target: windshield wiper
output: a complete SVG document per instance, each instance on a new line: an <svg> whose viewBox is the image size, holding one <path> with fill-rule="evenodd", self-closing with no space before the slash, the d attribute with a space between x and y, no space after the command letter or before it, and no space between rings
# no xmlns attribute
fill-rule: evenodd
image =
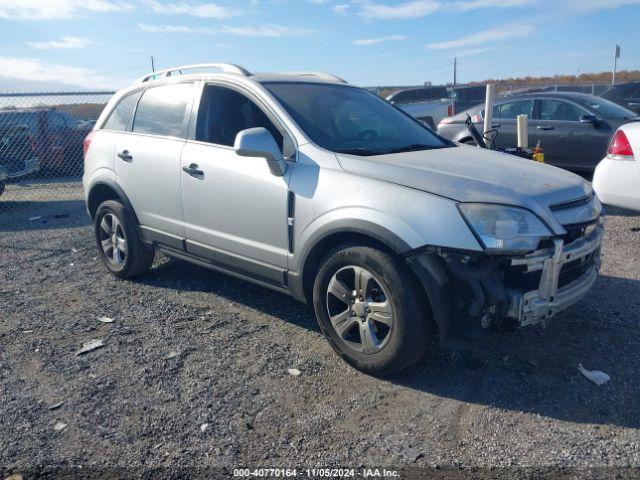
<svg viewBox="0 0 640 480"><path fill-rule="evenodd" d="M344 149L336 150L336 153L353 154L351 155L368 156L379 155L383 153L379 151L374 150L364 147L355 147L353 148L348 148Z"/></svg>
<svg viewBox="0 0 640 480"><path fill-rule="evenodd" d="M438 148L431 145L422 144L416 143L418 144L412 144L397 148L390 150L386 152L387 154L407 152L413 151L428 150Z"/></svg>

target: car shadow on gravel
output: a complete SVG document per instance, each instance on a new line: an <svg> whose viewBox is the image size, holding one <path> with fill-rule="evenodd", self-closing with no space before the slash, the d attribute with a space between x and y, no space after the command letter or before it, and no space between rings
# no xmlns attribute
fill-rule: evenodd
<svg viewBox="0 0 640 480"><path fill-rule="evenodd" d="M156 287L165 288L185 292L200 292L213 294L224 298L231 302L237 303L309 330L319 332L320 330L311 308L295 300L290 296L220 273L180 260L167 257L164 262L156 266L146 275L136 281Z"/></svg>
<svg viewBox="0 0 640 480"><path fill-rule="evenodd" d="M640 374L637 363L637 353L640 348L639 326L636 312L640 311L640 281L624 278L601 276L589 297L555 319L547 329L540 327L522 329L515 332L484 332L478 340L461 348L439 348L426 362L398 375L383 380L427 394L454 399L463 402L579 423L612 424L630 428L640 428ZM311 309L287 296L180 260L166 259L138 281L151 286L183 292L199 292L213 294L308 330L320 332ZM592 370L603 370L611 376L611 383L598 387L582 376L577 369L578 362ZM630 299L622 306L611 298Z"/></svg>
<svg viewBox="0 0 640 480"><path fill-rule="evenodd" d="M600 276L591 294L579 303L554 319L547 329L540 327L524 329L510 333L487 332L477 344L477 349L440 349L429 361L406 372L391 381L412 389L465 402L491 406L495 408L528 413L570 422L596 424L612 424L629 428L640 428L640 372L637 361L640 344L640 322L637 315L640 310L640 282L632 279L604 276ZM612 381L600 387L585 378L577 369L579 363L589 370L602 370L610 375Z"/></svg>

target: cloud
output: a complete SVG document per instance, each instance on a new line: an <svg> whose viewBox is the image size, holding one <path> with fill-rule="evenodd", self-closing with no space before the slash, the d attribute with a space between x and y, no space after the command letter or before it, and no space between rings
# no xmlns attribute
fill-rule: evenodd
<svg viewBox="0 0 640 480"><path fill-rule="evenodd" d="M359 15L368 19L381 19L385 20L398 19L411 19L418 18L441 11L446 12L464 12L481 9L490 8L511 8L533 4L535 0L417 0L396 4L390 4L374 3L370 0L354 0L353 3L359 5ZM613 0L616 1L626 1L624 0Z"/></svg>
<svg viewBox="0 0 640 480"><path fill-rule="evenodd" d="M296 36L302 36L314 33L314 30L298 27L291 27L272 24L266 25L239 27L226 25L221 27L220 32L234 35L252 37L273 37Z"/></svg>
<svg viewBox="0 0 640 480"><path fill-rule="evenodd" d="M374 45L385 42L394 41L398 41L407 39L408 37L404 35L388 35L390 36L379 37L377 38L359 39L352 41L356 45L367 46Z"/></svg>
<svg viewBox="0 0 640 480"><path fill-rule="evenodd" d="M11 77L27 81L40 81L45 80L66 85L81 86L85 88L104 88L111 89L117 87L121 82L109 79L93 70L66 65L49 63L36 58L16 57L8 57L0 56L0 71L9 73Z"/></svg>
<svg viewBox="0 0 640 480"><path fill-rule="evenodd" d="M459 12L463 12L486 8L510 8L524 6L533 4L534 0L471 0L467 1L458 1L448 2L443 5L443 9Z"/></svg>
<svg viewBox="0 0 640 480"><path fill-rule="evenodd" d="M564 0L563 5L567 10L579 13L589 13L600 10L610 10L625 6L636 5L640 4L640 0Z"/></svg>
<svg viewBox="0 0 640 480"><path fill-rule="evenodd" d="M143 3L151 9L155 13L169 15L189 15L204 18L225 19L240 15L242 11L211 3L198 4L198 5L181 2L169 3L161 3L155 0L143 0Z"/></svg>
<svg viewBox="0 0 640 480"><path fill-rule="evenodd" d="M486 47L484 48L478 48L468 49L458 52L455 56L455 57L460 58L469 56L480 55L480 54L492 51L498 50L498 47Z"/></svg>
<svg viewBox="0 0 640 480"><path fill-rule="evenodd" d="M312 34L314 31L310 29L271 24L252 26L234 26L224 25L216 28L202 27L191 27L183 25L160 25L138 24L139 29L144 32L155 33L193 33L211 35L227 34L231 35L251 37L271 37L300 36Z"/></svg>
<svg viewBox="0 0 640 480"><path fill-rule="evenodd" d="M350 4L337 4L339 5L334 5L332 8L333 12L337 14L346 14L350 8Z"/></svg>
<svg viewBox="0 0 640 480"><path fill-rule="evenodd" d="M65 19L80 16L87 13L125 12L133 9L132 5L123 1L105 0L3 0L0 3L0 18L12 19L31 20Z"/></svg>
<svg viewBox="0 0 640 480"><path fill-rule="evenodd" d="M368 19L407 19L418 18L437 11L440 7L440 2L433 0L417 0L396 5L390 5L371 3L364 1L360 2L360 15Z"/></svg>
<svg viewBox="0 0 640 480"><path fill-rule="evenodd" d="M477 45L494 41L517 37L524 37L533 34L534 30L532 25L521 23L511 23L504 26L486 30L461 37L455 40L433 43L426 45L426 48L439 50L465 47L472 45Z"/></svg>
<svg viewBox="0 0 640 480"><path fill-rule="evenodd" d="M26 44L34 48L42 50L51 49L72 49L83 48L91 44L91 41L85 38L75 37L69 36L65 36L59 40L44 42L33 42L27 41Z"/></svg>
<svg viewBox="0 0 640 480"><path fill-rule="evenodd" d="M139 22L138 27L141 31L151 33L195 33L211 35L215 35L220 32L211 28L203 27L191 27L183 25L155 25L140 23Z"/></svg>

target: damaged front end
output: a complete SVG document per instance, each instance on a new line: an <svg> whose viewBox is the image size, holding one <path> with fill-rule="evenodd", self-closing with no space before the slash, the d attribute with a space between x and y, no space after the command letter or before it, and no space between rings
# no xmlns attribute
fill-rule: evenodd
<svg viewBox="0 0 640 480"><path fill-rule="evenodd" d="M547 322L551 318L583 298L594 284L600 267L600 252L604 229L604 219L601 215L601 207L595 196L591 201L597 209L596 217L584 222L563 224L564 234L553 235L540 241L534 250L527 253L517 252L505 253L489 249L482 252L467 252L435 248L422 249L411 256L410 263L420 278L428 294L442 340L468 327L467 319L485 328L494 325L530 326ZM565 215L563 219L572 218Z"/></svg>

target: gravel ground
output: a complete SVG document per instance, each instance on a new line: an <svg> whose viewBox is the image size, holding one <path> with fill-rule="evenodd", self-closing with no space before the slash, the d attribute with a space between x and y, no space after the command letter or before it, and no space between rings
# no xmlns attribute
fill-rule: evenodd
<svg viewBox="0 0 640 480"><path fill-rule="evenodd" d="M110 277L97 259L91 231L77 185L60 184L24 192L12 184L0 201L0 388L0 473L6 474L49 465L86 468L90 466L164 469L168 476L186 467L405 466L472 467L640 467L640 314L640 215L612 209L608 215L602 274L588 297L553 321L547 329L536 328L510 333L488 332L473 352L439 350L427 362L391 379L379 380L359 373L342 362L323 339L310 309L280 294L160 255L150 273L132 282ZM611 383L598 387L579 374L577 364L609 373ZM105 346L81 356L74 354L91 339L101 339ZM114 323L101 323L97 317L111 317ZM300 369L299 377L288 374L290 368Z"/></svg>

